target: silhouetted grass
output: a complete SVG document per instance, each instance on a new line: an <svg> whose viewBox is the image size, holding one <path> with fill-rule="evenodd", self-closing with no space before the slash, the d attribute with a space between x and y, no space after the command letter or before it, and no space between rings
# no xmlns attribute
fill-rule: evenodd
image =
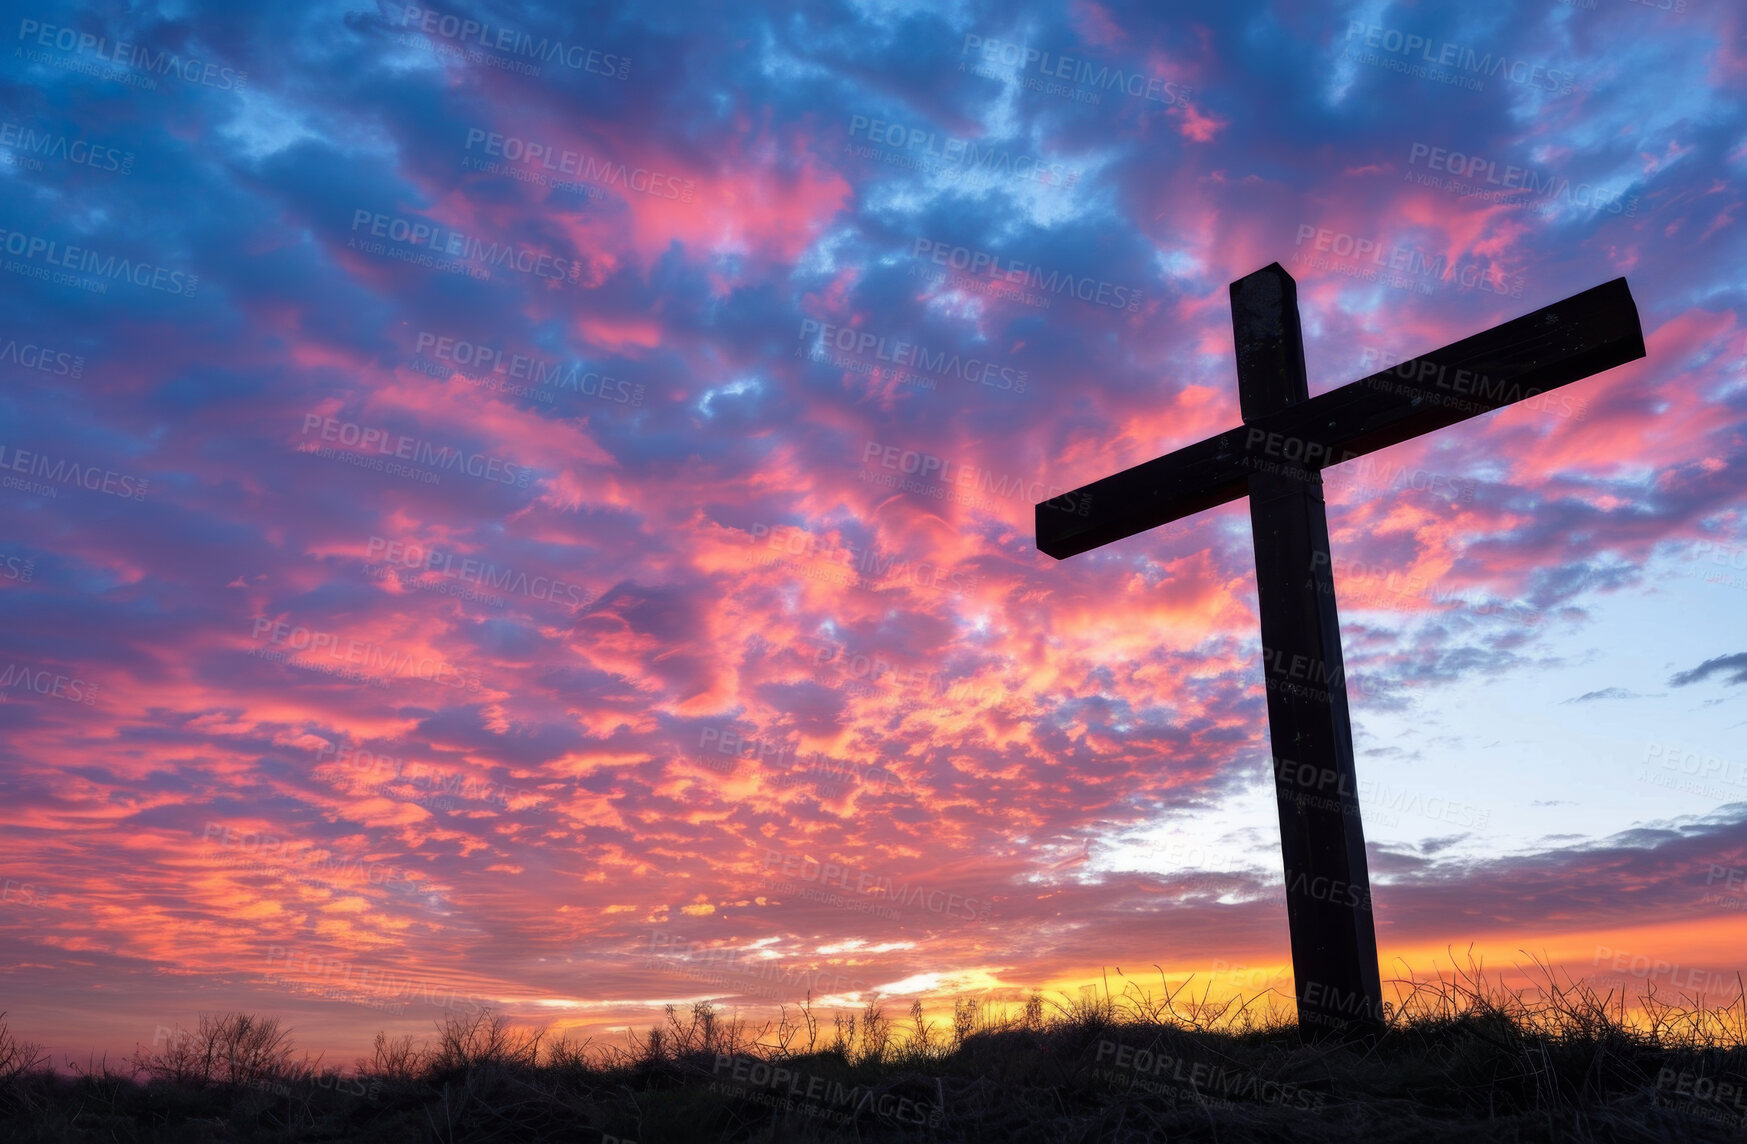
<svg viewBox="0 0 1747 1144"><path fill-rule="evenodd" d="M491 1013L449 1018L432 1044L378 1034L373 1056L345 1075L293 1057L289 1033L274 1020L226 1013L131 1059L123 1070L91 1062L69 1077L49 1073L44 1054L0 1029L0 1136L23 1141L336 1142L639 1141L1078 1141L1722 1141L1747 1139L1747 989L1721 1009L1692 997L1665 1004L1651 988L1635 1008L1538 965L1547 982L1533 990L1504 988L1475 965L1450 977L1394 981L1387 1032L1373 1045L1301 1044L1281 996L1219 1002L1164 983L1156 994L1132 982L1052 1003L1036 995L1015 1013L960 1000L949 1027L924 1021L918 1005L897 1025L877 1005L823 1022L807 1005L753 1031L704 1002L623 1043L592 1045L517 1027Z"/></svg>

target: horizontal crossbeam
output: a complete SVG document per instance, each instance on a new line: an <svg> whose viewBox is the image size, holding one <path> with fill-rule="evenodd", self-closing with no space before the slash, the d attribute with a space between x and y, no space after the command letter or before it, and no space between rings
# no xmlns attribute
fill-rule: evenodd
<svg viewBox="0 0 1747 1144"><path fill-rule="evenodd" d="M1622 277L1321 395L1100 480L1035 506L1038 548L1060 560L1244 496L1250 473L1276 473L1307 478L1325 468L1552 390L1646 355L1636 306Z"/></svg>

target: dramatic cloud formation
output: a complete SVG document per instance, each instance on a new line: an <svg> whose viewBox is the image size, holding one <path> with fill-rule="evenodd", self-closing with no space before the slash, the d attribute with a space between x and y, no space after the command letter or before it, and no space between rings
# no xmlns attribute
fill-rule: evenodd
<svg viewBox="0 0 1747 1144"><path fill-rule="evenodd" d="M15 1027L63 1051L124 1050L204 1008L289 1013L303 1043L348 1061L379 1028L422 1033L444 1010L484 1005L592 1031L647 1025L668 1002L711 996L745 1008L1017 997L1103 978L1214 972L1217 988L1291 987L1247 510L1232 504L1058 564L1034 548L1033 504L1239 423L1227 284L1275 260L1297 277L1312 389L1318 393L1624 274L1641 311L1648 358L1327 472L1329 512L1384 964L1424 970L1471 946L1508 962L1523 948L1584 974L1614 972L1619 953L1722 975L1738 967L1747 802L1739 717L1744 442L1742 9L1726 4L1545 3L1495 11L1218 5L555 5L368 5L25 6L10 23L0 141L0 817L0 979Z"/></svg>

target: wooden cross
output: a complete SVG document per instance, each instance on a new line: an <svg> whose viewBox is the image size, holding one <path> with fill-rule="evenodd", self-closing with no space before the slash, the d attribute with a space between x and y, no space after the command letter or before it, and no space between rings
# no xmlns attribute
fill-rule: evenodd
<svg viewBox="0 0 1747 1144"><path fill-rule="evenodd" d="M1324 394L1309 398L1294 280L1277 262L1230 285L1242 425L1035 506L1039 550L1059 560L1247 495L1253 531L1268 713L1280 823L1299 1028L1304 1037L1375 1035L1383 1021L1379 971L1320 470L1646 356L1640 321L1624 277ZM1300 670L1323 686L1279 685Z"/></svg>

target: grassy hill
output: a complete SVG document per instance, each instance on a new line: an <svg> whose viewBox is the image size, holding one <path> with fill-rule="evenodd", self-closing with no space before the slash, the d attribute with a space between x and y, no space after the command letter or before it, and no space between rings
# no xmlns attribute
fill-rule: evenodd
<svg viewBox="0 0 1747 1144"><path fill-rule="evenodd" d="M100 1062L54 1073L41 1052L0 1029L0 1139L45 1142L478 1142L951 1141L1080 1142L1103 1141L1737 1141L1747 1139L1747 992L1720 1008L1686 998L1667 1004L1649 992L1629 1013L1622 998L1569 980L1528 991L1503 989L1475 971L1447 980L1397 982L1387 1032L1373 1044L1302 1044L1277 999L1212 1003L1179 987L1156 997L1138 988L1051 1004L1035 994L1020 1012L997 1013L961 1000L949 1029L924 1021L918 1005L898 1028L876 1007L823 1024L808 1005L754 1031L701 1002L685 1013L669 1006L666 1025L613 1046L553 1038L490 1013L451 1018L426 1045L378 1034L373 1058L344 1073L295 1056L289 1032L271 1017L212 1015L116 1068Z"/></svg>

